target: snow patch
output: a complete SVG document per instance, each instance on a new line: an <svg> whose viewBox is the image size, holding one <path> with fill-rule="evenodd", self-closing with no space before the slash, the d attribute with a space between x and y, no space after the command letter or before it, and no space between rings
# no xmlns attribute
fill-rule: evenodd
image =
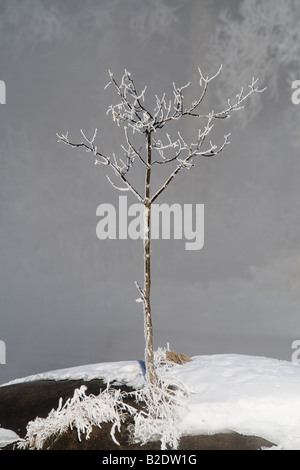
<svg viewBox="0 0 300 470"><path fill-rule="evenodd" d="M8 429L2 428L0 426L0 448L6 447L7 446L11 444L21 440L19 436L13 431Z"/></svg>

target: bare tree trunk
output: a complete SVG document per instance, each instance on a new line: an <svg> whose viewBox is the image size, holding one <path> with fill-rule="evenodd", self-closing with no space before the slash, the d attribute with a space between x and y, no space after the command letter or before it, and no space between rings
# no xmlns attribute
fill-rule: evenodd
<svg viewBox="0 0 300 470"><path fill-rule="evenodd" d="M151 218L150 184L151 176L151 132L148 132L147 137L147 166L145 186L145 192L144 211L145 215L144 242L144 291L143 289L144 297L144 324L145 346L145 355L146 375L148 380L154 385L158 385L158 379L155 371L153 343L153 333L151 313L150 295L151 291L151 230L150 226Z"/></svg>

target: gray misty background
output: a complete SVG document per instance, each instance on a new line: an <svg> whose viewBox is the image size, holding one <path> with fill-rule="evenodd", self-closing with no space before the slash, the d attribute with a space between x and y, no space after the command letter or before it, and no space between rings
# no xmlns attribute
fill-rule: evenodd
<svg viewBox="0 0 300 470"><path fill-rule="evenodd" d="M119 79L125 68L131 72L138 87L148 86L148 96L167 92L172 98L172 82L182 85L192 81L186 99L192 99L199 92L197 66L207 74L216 72L223 62L223 73L210 89L207 104L216 108L249 83L254 75L268 90L228 121L217 123L217 139L231 131L231 145L217 158L200 160L194 170L182 172L157 202L205 203L205 245L201 251L184 251L184 240L153 241L152 300L155 346L167 346L189 355L232 353L258 355L291 360L291 341L300 338L299 179L300 175L299 140L300 107L291 103L291 80L300 79L299 38L300 5L294 0L100 0L0 0L0 79L6 82L6 104L0 104L0 339L6 343L6 365L0 365L0 383L40 372L97 362L142 359L144 354L143 315L134 281L143 281L142 241L99 241L96 236L96 207L102 203L117 204L119 195L107 182L105 167L95 166L89 154L72 149L57 142L56 132L66 132L77 141L81 140L80 128L91 134L96 126L99 130L98 147L108 154L119 151L124 135L106 114L108 106L117 101L112 86L104 91L110 68ZM191 137L198 131L194 124L186 121L182 132ZM164 175L157 174L157 185L164 180Z"/></svg>

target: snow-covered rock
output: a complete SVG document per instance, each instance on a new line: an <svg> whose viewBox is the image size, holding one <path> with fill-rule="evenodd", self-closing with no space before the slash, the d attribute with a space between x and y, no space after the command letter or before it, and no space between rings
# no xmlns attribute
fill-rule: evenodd
<svg viewBox="0 0 300 470"><path fill-rule="evenodd" d="M245 435L259 436L275 444L277 449L287 449L300 450L300 364L270 358L233 354L223 354L219 355L194 356L191 361L181 365L175 365L166 372L183 384L190 394L184 404L185 408L180 426L184 435L211 434L222 432L235 432ZM144 370L142 361L120 361L122 362L103 363L52 371L16 380L12 383L39 380L68 380L80 379L89 380L100 378L108 382L117 381L139 389L144 383Z"/></svg>

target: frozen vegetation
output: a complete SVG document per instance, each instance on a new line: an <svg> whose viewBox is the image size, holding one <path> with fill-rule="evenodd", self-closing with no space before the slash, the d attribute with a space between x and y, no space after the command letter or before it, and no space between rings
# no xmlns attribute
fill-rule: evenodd
<svg viewBox="0 0 300 470"><path fill-rule="evenodd" d="M145 381L144 372L139 361L108 362L52 371L19 379L9 383L19 383L37 380L67 380L82 379L87 381L97 378L104 379L108 384L114 382L128 385L137 391L136 399L150 398L149 414L139 414L124 403L122 393L108 388L96 396L86 396L84 387L75 391L74 396L63 406L59 402L57 410L52 410L46 419L36 419L28 424L25 446L42 445L43 441L52 434L72 428L77 429L79 439L89 438L92 426L101 426L101 422L112 422L112 439L116 439L114 432L118 428L124 412L132 413L134 417L133 439L142 444L148 440L159 437L163 448L167 446L176 447L181 435L211 434L222 432L235 432L245 435L256 435L273 443L276 450L300 450L300 369L299 364L270 358L235 354L215 355L195 356L182 365L167 363L159 367L159 376L163 384L162 390L158 391ZM0 438L5 444L8 437L14 439L7 430L1 429ZM170 397L166 391L170 384L175 385L175 394ZM165 351L159 350L160 359ZM158 400L161 404L157 408Z"/></svg>

